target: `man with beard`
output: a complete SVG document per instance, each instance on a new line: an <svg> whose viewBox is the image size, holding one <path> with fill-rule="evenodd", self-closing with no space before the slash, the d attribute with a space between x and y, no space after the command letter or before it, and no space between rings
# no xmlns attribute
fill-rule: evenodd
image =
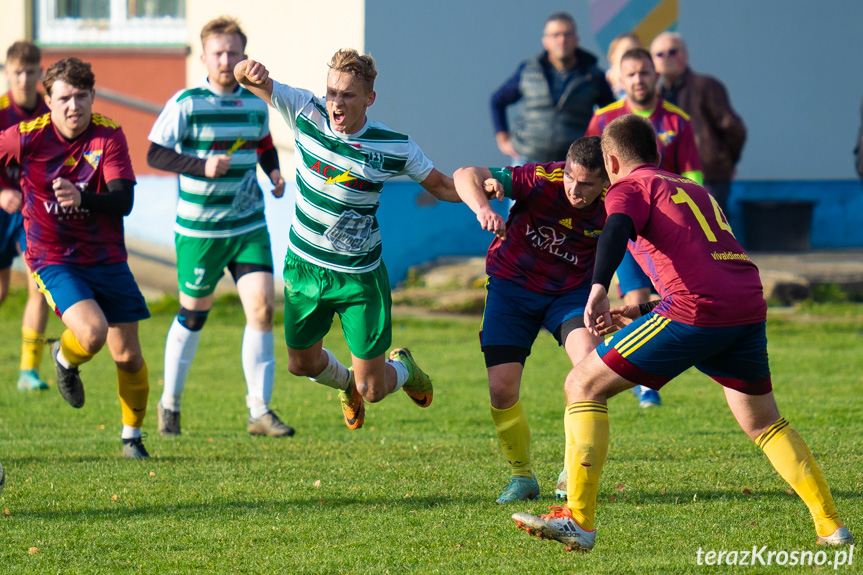
<svg viewBox="0 0 863 575"><path fill-rule="evenodd" d="M234 65L245 58L246 36L233 18L219 17L207 23L201 31L202 60L207 70L207 79L194 88L177 92L166 105L149 134L148 162L151 167L180 174L175 232L180 308L168 332L165 353L164 388L158 408L159 432L163 435L180 435L180 403L187 376L212 303L214 290L226 267L233 276L246 318L241 357L247 388L246 404L249 410L248 433L276 437L293 436L294 429L284 424L269 407L274 385L275 363L272 318L274 306L273 266L270 239L264 215L264 197L257 183L256 164L260 164L274 186L273 195L278 198L284 194L284 181L280 173L278 156L269 133L267 106L238 84L233 74Z"/></svg>
<svg viewBox="0 0 863 575"><path fill-rule="evenodd" d="M663 99L657 92L657 75L651 54L643 48L633 48L622 55L620 63L620 82L626 94L625 98L597 111L594 115L586 133L589 137L601 135L606 125L616 118L628 114L635 114L648 119L652 123L657 134L657 143L661 157L661 168L693 180L699 184L703 183L701 163L689 117L684 111ZM617 271L620 291L627 305L636 305L647 302L651 298L652 286L650 279L639 267L628 250ZM634 392L644 408L659 406L661 401L658 392L636 385ZM638 243L630 242L629 250L636 250Z"/></svg>
<svg viewBox="0 0 863 575"><path fill-rule="evenodd" d="M511 468L511 478L496 503L538 499L539 485L532 469L529 422L519 396L525 364L540 330L545 327L564 349L574 367L603 340L588 333L583 324L583 310L589 291L597 241L605 221L604 192L609 184L604 168L599 137L584 137L571 144L565 161L503 168L462 167L453 175L460 198L475 212L483 229L493 231L497 236L489 247L486 265L488 275L486 303L481 326L480 341L488 374L492 418L502 450ZM490 194L515 200L507 221L493 211L488 198ZM557 497L566 497L566 475L565 471L559 475Z"/></svg>

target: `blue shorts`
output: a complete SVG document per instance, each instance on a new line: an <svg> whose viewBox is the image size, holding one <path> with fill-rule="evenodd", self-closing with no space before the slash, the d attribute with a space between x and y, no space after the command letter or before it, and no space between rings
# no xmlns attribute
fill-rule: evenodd
<svg viewBox="0 0 863 575"><path fill-rule="evenodd" d="M620 293L621 297L636 289L649 288L653 289L652 283L649 277L644 273L632 254L627 249L621 262L616 271L618 279Z"/></svg>
<svg viewBox="0 0 863 575"><path fill-rule="evenodd" d="M13 259L26 250L26 239L23 222L23 217L19 211L11 215L0 208L0 270L5 269L11 266Z"/></svg>
<svg viewBox="0 0 863 575"><path fill-rule="evenodd" d="M480 335L481 346L506 346L530 349L542 326L552 333L562 346L563 338L560 329L564 322L572 318L583 318L585 304L590 292L590 285L586 285L560 295L543 295L525 289L511 281L495 278L489 278L487 284L487 294Z"/></svg>
<svg viewBox="0 0 863 575"><path fill-rule="evenodd" d="M33 274L50 307L60 316L73 305L84 300L94 300L98 304L109 324L136 322L150 317L146 303L126 262L115 264L85 267L69 265L48 265Z"/></svg>
<svg viewBox="0 0 863 575"><path fill-rule="evenodd" d="M608 367L628 381L658 390L676 376L693 366L724 386L749 395L764 395L772 390L767 350L766 322L738 326L711 328L691 326L671 320L652 312L629 324L598 347L597 352Z"/></svg>

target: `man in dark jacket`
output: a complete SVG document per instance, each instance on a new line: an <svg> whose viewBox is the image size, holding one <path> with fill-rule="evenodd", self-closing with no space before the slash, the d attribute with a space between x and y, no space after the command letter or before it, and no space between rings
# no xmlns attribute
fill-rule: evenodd
<svg viewBox="0 0 863 575"><path fill-rule="evenodd" d="M665 32L654 38L650 49L656 69L662 76L661 92L663 97L689 113L703 168L704 186L714 197L725 213L732 178L746 138L746 129L742 120L731 106L725 87L715 78L695 73L688 66L688 54L685 43L678 33Z"/></svg>
<svg viewBox="0 0 863 575"><path fill-rule="evenodd" d="M859 176L863 179L863 151L861 151L861 144L863 144L863 123L861 123L860 129L858 133L857 144L854 150L856 165L856 169ZM861 104L861 116L863 116L863 104Z"/></svg>
<svg viewBox="0 0 863 575"><path fill-rule="evenodd" d="M544 52L521 63L513 75L491 96L492 117L498 146L502 153L513 158L516 163L543 163L565 159L570 143L583 136L593 114L594 106L605 106L616 100L602 72L597 66L597 57L579 48L575 20L567 12L556 12L546 19L542 41ZM507 117L507 107L518 102L521 108L510 126Z"/></svg>

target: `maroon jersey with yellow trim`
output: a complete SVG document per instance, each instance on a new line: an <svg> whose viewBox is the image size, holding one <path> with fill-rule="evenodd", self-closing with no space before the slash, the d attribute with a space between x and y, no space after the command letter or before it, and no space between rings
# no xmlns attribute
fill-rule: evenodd
<svg viewBox="0 0 863 575"><path fill-rule="evenodd" d="M9 92L0 97L0 130L5 129L23 121L29 121L50 112L49 108L40 94L37 100L38 103L34 111L29 112L22 108L14 101L11 92Z"/></svg>
<svg viewBox="0 0 863 575"><path fill-rule="evenodd" d="M543 294L556 295L572 290L591 280L594 266L596 245L606 218L603 197L599 198L586 208L578 209L572 206L566 196L563 183L564 161L544 164L529 164L492 171L494 177L503 183L508 195L515 200L506 225L506 239L495 238L488 251L486 269L488 276L511 281L530 291Z"/></svg>
<svg viewBox="0 0 863 575"><path fill-rule="evenodd" d="M681 174L703 170L689 116L682 110L660 97L654 110L648 119L652 123L657 134L657 144L661 157L660 168L673 173ZM634 113L629 107L625 98L596 111L584 136L600 136L608 123L621 116Z"/></svg>
<svg viewBox="0 0 863 575"><path fill-rule="evenodd" d="M653 311L672 320L699 327L721 327L750 324L765 321L767 308L757 267L735 238L717 203L704 188L688 179L647 164L637 168L611 186L607 191L605 204L608 214L623 213L632 219L640 248L632 252L641 267L650 277L663 300Z"/></svg>
<svg viewBox="0 0 863 575"><path fill-rule="evenodd" d="M15 101L10 90L0 98L0 130L3 130L21 122L28 121L50 112L50 111L41 94L38 95L36 109L30 112L20 107ZM6 171L6 178L3 183L18 189L18 171L17 166L9 166Z"/></svg>
<svg viewBox="0 0 863 575"><path fill-rule="evenodd" d="M123 262L127 260L122 217L94 212L80 208L61 208L54 195L53 180L63 177L89 193L108 193L106 182L118 179L135 180L126 140L121 128L112 120L94 113L89 126L83 134L71 141L65 139L54 126L48 113L30 121L17 124L0 133L0 166L19 165L20 183L24 199L23 213L27 240L26 261L31 270L37 271L47 264L62 264L83 266L104 265Z"/></svg>

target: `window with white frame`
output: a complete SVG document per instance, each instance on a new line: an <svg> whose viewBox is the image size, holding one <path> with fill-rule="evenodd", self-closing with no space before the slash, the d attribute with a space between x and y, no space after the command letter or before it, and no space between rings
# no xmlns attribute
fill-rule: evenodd
<svg viewBox="0 0 863 575"><path fill-rule="evenodd" d="M185 23L186 0L36 0L36 40L43 45L181 45L187 43L188 35Z"/></svg>

